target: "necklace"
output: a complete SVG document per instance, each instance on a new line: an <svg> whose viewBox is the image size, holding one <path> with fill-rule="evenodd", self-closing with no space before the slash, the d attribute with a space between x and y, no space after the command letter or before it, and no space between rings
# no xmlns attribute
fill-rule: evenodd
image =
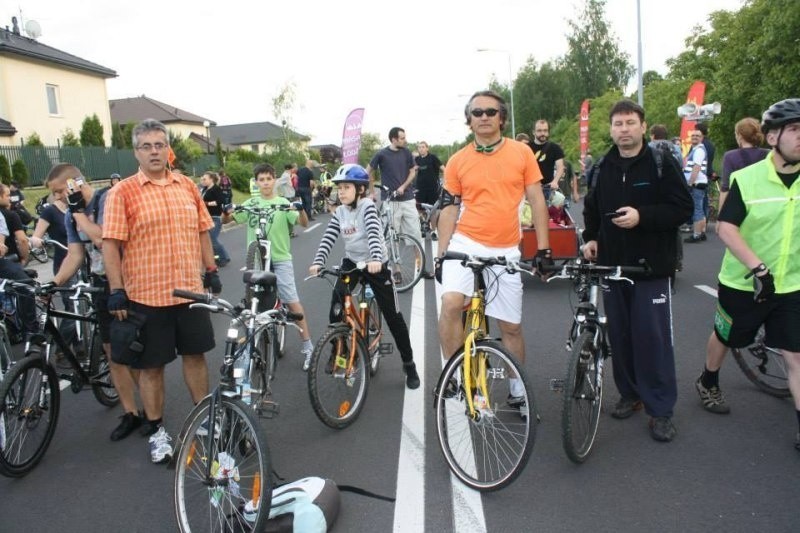
<svg viewBox="0 0 800 533"><path fill-rule="evenodd" d="M482 153L489 153L493 152L498 145L503 141L503 136L499 140L489 145L483 146L475 142L475 151Z"/></svg>

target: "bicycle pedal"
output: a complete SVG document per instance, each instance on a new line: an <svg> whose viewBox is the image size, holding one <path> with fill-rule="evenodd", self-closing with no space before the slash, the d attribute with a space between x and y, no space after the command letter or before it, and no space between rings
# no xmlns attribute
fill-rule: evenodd
<svg viewBox="0 0 800 533"><path fill-rule="evenodd" d="M392 354L394 350L394 345L391 343L380 343L379 348L379 353L382 355Z"/></svg>
<svg viewBox="0 0 800 533"><path fill-rule="evenodd" d="M280 406L278 403L271 400L261 400L256 407L256 412L260 417L269 419L273 418L279 414Z"/></svg>
<svg viewBox="0 0 800 533"><path fill-rule="evenodd" d="M549 383L549 387L551 391L559 393L563 392L565 383L565 379L551 379Z"/></svg>

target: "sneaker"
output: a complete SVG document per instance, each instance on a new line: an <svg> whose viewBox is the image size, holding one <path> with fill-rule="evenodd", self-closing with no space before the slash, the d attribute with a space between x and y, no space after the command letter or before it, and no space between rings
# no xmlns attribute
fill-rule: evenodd
<svg viewBox="0 0 800 533"><path fill-rule="evenodd" d="M198 428L195 433L198 437L199 436L203 437L208 435L208 430L209 420L207 416ZM217 438L220 433L220 424L218 420L215 420L214 425L214 437Z"/></svg>
<svg viewBox="0 0 800 533"><path fill-rule="evenodd" d="M700 241L707 241L707 237L705 232L703 233L701 233L699 237Z"/></svg>
<svg viewBox="0 0 800 533"><path fill-rule="evenodd" d="M693 231L692 227L689 225L682 225L679 230L682 233L692 233Z"/></svg>
<svg viewBox="0 0 800 533"><path fill-rule="evenodd" d="M692 235L688 237L683 240L684 243L698 243L706 240L705 236L701 234L701 235L692 234Z"/></svg>
<svg viewBox="0 0 800 533"><path fill-rule="evenodd" d="M730 409L719 387L715 386L708 388L704 387L700 378L698 378L695 383L696 389L700 397L704 409L710 412L718 414L728 414Z"/></svg>
<svg viewBox="0 0 800 533"><path fill-rule="evenodd" d="M620 398L611 414L612 417L618 419L626 419L633 415L635 411L641 410L643 407L643 403L639 400Z"/></svg>
<svg viewBox="0 0 800 533"><path fill-rule="evenodd" d="M412 362L402 364L406 375L406 384L407 388L414 390L420 387L420 379L416 370L415 364L412 360Z"/></svg>
<svg viewBox="0 0 800 533"><path fill-rule="evenodd" d="M436 231L434 231L430 234L431 236L431 240L434 241L438 241L438 236Z"/></svg>
<svg viewBox="0 0 800 533"><path fill-rule="evenodd" d="M507 405L512 408L519 410L520 415L523 420L527 420L529 415L529 409L525 400L523 396L514 397L509 394L507 401Z"/></svg>
<svg viewBox="0 0 800 533"><path fill-rule="evenodd" d="M654 417L649 421L649 426L651 437L655 440L661 442L669 442L673 440L676 435L677 431L670 417Z"/></svg>
<svg viewBox="0 0 800 533"><path fill-rule="evenodd" d="M149 437L149 446L151 462L155 464L163 464L168 462L171 460L173 451L171 443L172 439L163 426L159 426L158 431Z"/></svg>
<svg viewBox="0 0 800 533"><path fill-rule="evenodd" d="M402 274L398 271L393 271L392 276L393 282L397 285L402 284L403 280Z"/></svg>
<svg viewBox="0 0 800 533"><path fill-rule="evenodd" d="M302 350L301 353L304 356L303 371L307 371L310 367L311 362L311 358L313 350Z"/></svg>
<svg viewBox="0 0 800 533"><path fill-rule="evenodd" d="M135 429L142 425L143 418L137 414L128 412L119 417L121 420L120 424L114 429L110 436L111 441L118 441L123 439L130 435Z"/></svg>

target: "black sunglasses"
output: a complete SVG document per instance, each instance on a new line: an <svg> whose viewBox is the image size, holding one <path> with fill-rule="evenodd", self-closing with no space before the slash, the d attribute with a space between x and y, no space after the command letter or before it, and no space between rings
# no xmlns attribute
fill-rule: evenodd
<svg viewBox="0 0 800 533"><path fill-rule="evenodd" d="M494 108L480 109L482 108L475 108L470 111L470 114L475 117L478 118L485 114L485 115L489 117L493 117L499 113L499 110Z"/></svg>

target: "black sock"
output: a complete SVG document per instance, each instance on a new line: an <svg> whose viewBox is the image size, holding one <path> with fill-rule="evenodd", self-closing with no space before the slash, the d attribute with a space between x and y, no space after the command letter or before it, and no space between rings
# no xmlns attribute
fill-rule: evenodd
<svg viewBox="0 0 800 533"><path fill-rule="evenodd" d="M158 418L160 419L152 420L148 419L147 422L150 425L154 427L158 427L162 425L163 424L163 420L162 418Z"/></svg>
<svg viewBox="0 0 800 533"><path fill-rule="evenodd" d="M719 370L715 371L711 371L704 367L704 371L701 377L701 384L707 389L714 387L718 387L719 379Z"/></svg>
<svg viewBox="0 0 800 533"><path fill-rule="evenodd" d="M796 410L796 414L798 422L798 433L800 433L800 410Z"/></svg>

